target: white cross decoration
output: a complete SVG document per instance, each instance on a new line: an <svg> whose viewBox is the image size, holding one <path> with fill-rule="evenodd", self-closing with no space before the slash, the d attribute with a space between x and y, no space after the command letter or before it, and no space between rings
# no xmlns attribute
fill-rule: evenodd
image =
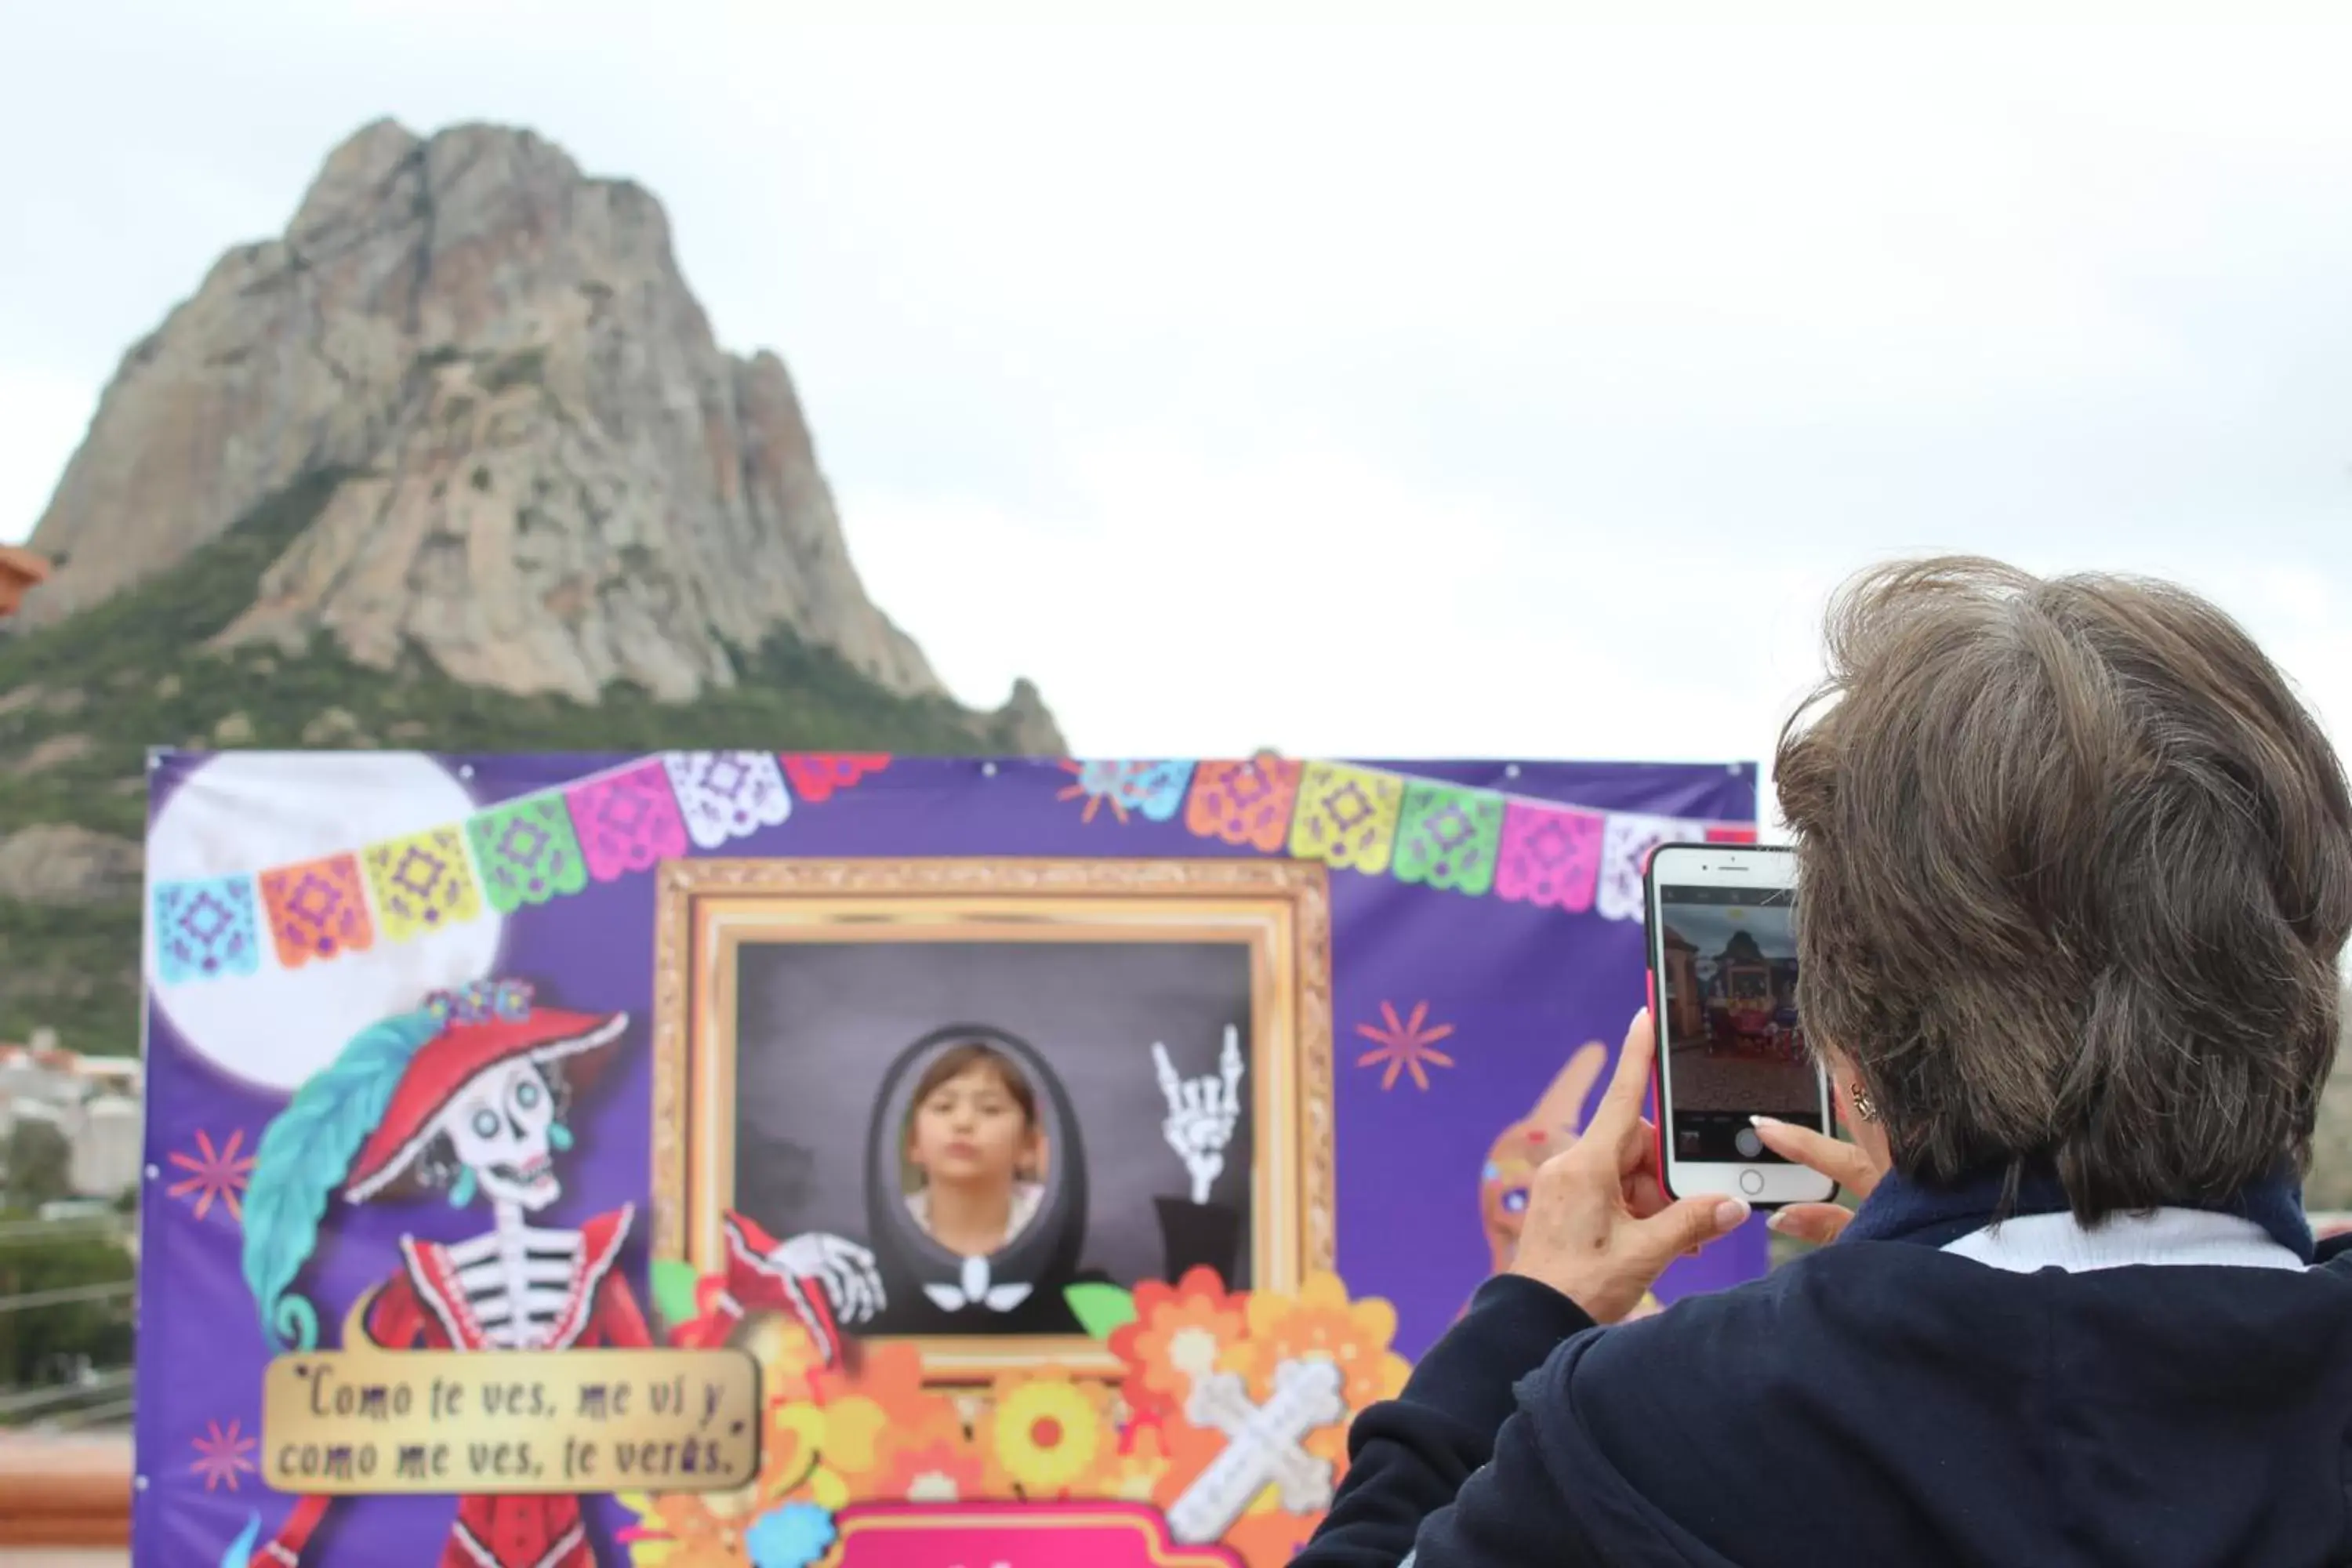
<svg viewBox="0 0 2352 1568"><path fill-rule="evenodd" d="M1227 1445L1167 1511L1171 1536L1180 1543L1199 1544L1219 1541L1268 1483L1277 1486L1284 1509L1304 1515L1327 1508L1333 1492L1332 1465L1306 1452L1301 1442L1311 1432L1341 1420L1347 1413L1340 1369L1331 1361L1318 1357L1287 1360L1276 1372L1272 1395L1263 1405L1252 1404L1242 1378L1229 1373L1196 1379L1185 1412L1195 1426L1212 1427L1225 1434Z"/></svg>

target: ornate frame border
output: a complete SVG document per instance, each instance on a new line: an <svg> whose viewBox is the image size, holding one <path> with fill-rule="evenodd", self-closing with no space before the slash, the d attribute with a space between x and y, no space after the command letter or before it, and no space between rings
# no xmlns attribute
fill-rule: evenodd
<svg viewBox="0 0 2352 1568"><path fill-rule="evenodd" d="M654 988L653 1207L655 1254L707 1272L721 1267L720 1216L732 1195L733 1121L713 1110L732 1100L734 955L745 942L1219 940L1245 942L1252 951L1255 1154L1252 1237L1253 1286L1283 1291L1336 1267L1330 913L1327 873L1322 865L1280 860L890 858L690 859L663 863L657 874ZM1006 1368L1054 1363L1075 1373L1109 1375L1118 1366L1102 1345L1081 1336L917 1339L930 1382L982 1381Z"/></svg>

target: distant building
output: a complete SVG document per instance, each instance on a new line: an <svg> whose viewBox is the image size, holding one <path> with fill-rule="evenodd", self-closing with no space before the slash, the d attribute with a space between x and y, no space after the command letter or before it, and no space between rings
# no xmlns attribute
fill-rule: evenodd
<svg viewBox="0 0 2352 1568"><path fill-rule="evenodd" d="M69 1180L78 1194L112 1198L136 1188L140 1178L143 1136L143 1113L140 1101L109 1092L99 1096L82 1105L78 1126L71 1131L72 1152Z"/></svg>
<svg viewBox="0 0 2352 1568"><path fill-rule="evenodd" d="M0 545L0 620L14 616L27 590L47 580L50 572L49 563L43 558L21 547Z"/></svg>
<svg viewBox="0 0 2352 1568"><path fill-rule="evenodd" d="M136 1187L141 1174L143 1140L143 1065L135 1059L86 1057L56 1047L54 1032L43 1030L28 1045L0 1044L0 1138L6 1138L22 1121L41 1120L58 1127L71 1149L68 1180L77 1194L110 1201Z"/></svg>

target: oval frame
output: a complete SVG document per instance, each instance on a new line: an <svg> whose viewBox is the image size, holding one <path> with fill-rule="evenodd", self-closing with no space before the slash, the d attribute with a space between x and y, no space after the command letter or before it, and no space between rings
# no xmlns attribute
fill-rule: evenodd
<svg viewBox="0 0 2352 1568"><path fill-rule="evenodd" d="M901 1142L922 1073L936 1058L958 1045L976 1040L1002 1051L1014 1061L1034 1088L1042 1129L1049 1149L1046 1189L1030 1223L1002 1249L987 1257L989 1278L1000 1284L1030 1284L1068 1279L1083 1251L1087 1211L1086 1160L1075 1110L1058 1077L1029 1042L992 1025L957 1024L930 1031L903 1049L884 1075L868 1132L867 1163L868 1238L885 1269L886 1288L896 1304L901 1282L888 1277L898 1273L918 1287L956 1285L967 1261L929 1236L906 1208Z"/></svg>

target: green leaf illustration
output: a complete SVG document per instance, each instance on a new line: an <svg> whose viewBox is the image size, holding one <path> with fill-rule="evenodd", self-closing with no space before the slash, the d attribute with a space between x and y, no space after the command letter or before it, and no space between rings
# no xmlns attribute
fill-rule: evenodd
<svg viewBox="0 0 2352 1568"><path fill-rule="evenodd" d="M1129 1290L1107 1283L1090 1282L1066 1287L1064 1297L1085 1331L1097 1341L1107 1341L1118 1329L1137 1318L1132 1295Z"/></svg>
<svg viewBox="0 0 2352 1568"><path fill-rule="evenodd" d="M691 1265L681 1260L666 1259L654 1262L651 1270L651 1284L656 1310L665 1323L673 1327L685 1324L696 1317L696 1274Z"/></svg>

